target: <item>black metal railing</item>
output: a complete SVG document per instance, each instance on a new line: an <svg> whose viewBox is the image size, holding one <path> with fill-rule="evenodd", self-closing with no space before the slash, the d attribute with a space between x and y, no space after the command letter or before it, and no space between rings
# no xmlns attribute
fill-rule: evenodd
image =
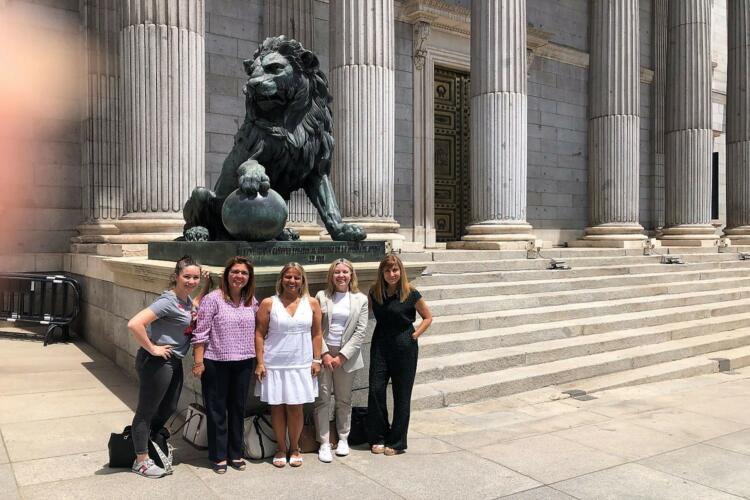
<svg viewBox="0 0 750 500"><path fill-rule="evenodd" d="M55 329L61 329L63 341L69 339L69 325L73 321L80 311L81 290L80 284L74 279L63 275L49 275L26 273L0 273L0 321L28 323L47 325L47 329L44 340L45 346L50 342Z"/></svg>

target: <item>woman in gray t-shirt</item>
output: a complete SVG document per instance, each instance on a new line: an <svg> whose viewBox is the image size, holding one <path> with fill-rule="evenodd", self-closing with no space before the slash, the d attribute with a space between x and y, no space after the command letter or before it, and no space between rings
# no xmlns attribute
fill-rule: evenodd
<svg viewBox="0 0 750 500"><path fill-rule="evenodd" d="M162 293L151 305L134 316L128 323L128 328L141 346L136 356L136 367L140 382L138 406L132 424L132 435L136 457L132 471L147 477L162 477L166 472L155 464L148 456L148 443L151 432L161 429L176 410L183 383L182 359L190 347L191 322L195 314L198 302L207 289L208 282L197 299L191 299L190 295L198 287L202 274L201 267L187 255L177 261L169 290ZM204 278L208 278L207 273L203 273Z"/></svg>

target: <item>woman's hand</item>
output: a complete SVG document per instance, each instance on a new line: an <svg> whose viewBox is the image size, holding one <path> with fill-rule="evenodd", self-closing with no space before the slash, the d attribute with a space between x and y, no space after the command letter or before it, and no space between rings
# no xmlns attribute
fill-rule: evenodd
<svg viewBox="0 0 750 500"><path fill-rule="evenodd" d="M261 383L266 374L266 370L265 367L263 363L259 363L256 365L255 374L256 376L258 381Z"/></svg>
<svg viewBox="0 0 750 500"><path fill-rule="evenodd" d="M420 335L416 334L416 332L415 332L411 334L412 339L416 341L416 339L417 341Z"/></svg>
<svg viewBox="0 0 750 500"><path fill-rule="evenodd" d="M205 370L205 366L202 362L200 363L196 363L193 365L192 372L194 377L199 378L201 377Z"/></svg>
<svg viewBox="0 0 750 500"><path fill-rule="evenodd" d="M336 355L338 356L332 358L332 360L330 364L331 366L331 370L334 370L340 367L344 364L344 361L342 355Z"/></svg>
<svg viewBox="0 0 750 500"><path fill-rule="evenodd" d="M172 346L168 345L163 346L153 345L150 351L149 351L151 355L164 358L165 359L169 359L172 354Z"/></svg>
<svg viewBox="0 0 750 500"><path fill-rule="evenodd" d="M332 362L335 358L328 353L327 353L323 355L322 359L322 363L325 368L329 370L333 370Z"/></svg>
<svg viewBox="0 0 750 500"><path fill-rule="evenodd" d="M317 377L320 372L321 368L321 364L316 362L313 362L311 366L311 372L313 377Z"/></svg>

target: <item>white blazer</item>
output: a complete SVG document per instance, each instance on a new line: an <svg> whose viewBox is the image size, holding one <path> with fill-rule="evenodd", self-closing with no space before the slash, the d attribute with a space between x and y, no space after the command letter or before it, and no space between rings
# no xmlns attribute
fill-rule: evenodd
<svg viewBox="0 0 750 500"><path fill-rule="evenodd" d="M368 297L362 293L350 293L350 312L342 336L342 344L339 352L347 358L347 362L343 366L344 371L349 373L364 367L361 351L361 346L365 338L368 321ZM323 338L322 355L329 351L326 341L328 335L331 319L328 313L333 311L333 300L326 295L323 289L315 295L320 304L323 317L322 322Z"/></svg>

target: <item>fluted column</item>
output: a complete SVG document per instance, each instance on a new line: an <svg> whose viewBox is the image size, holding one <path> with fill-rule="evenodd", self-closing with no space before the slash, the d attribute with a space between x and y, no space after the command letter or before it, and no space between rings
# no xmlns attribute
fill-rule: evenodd
<svg viewBox="0 0 750 500"><path fill-rule="evenodd" d="M715 230L711 223L711 164L713 148L711 97L710 23L711 9L711 0L682 0L669 2L668 28L667 83L667 102L665 148L665 217L666 227L661 237L663 245L687 245L708 246L713 245L716 239Z"/></svg>
<svg viewBox="0 0 750 500"><path fill-rule="evenodd" d="M750 58L750 0L729 0L728 5L728 70L726 114L727 126L727 228L724 233L736 244L750 244Z"/></svg>
<svg viewBox="0 0 750 500"><path fill-rule="evenodd" d="M530 225L526 222L527 168L527 75L526 42L526 0L489 0L471 2L471 156L470 165L472 222L463 238L465 248L517 248L533 238Z"/></svg>
<svg viewBox="0 0 750 500"><path fill-rule="evenodd" d="M332 180L343 217L346 221L362 224L371 240L386 239L392 241L397 249L403 237L398 233L399 225L394 218L394 105L395 100L394 73L394 0L330 0L330 82L333 98L334 130L335 145L332 173Z"/></svg>
<svg viewBox="0 0 750 500"><path fill-rule="evenodd" d="M83 100L84 117L82 123L82 193L85 222L77 227L80 236L74 237L72 243L108 243L111 235L119 233L114 222L122 213L120 149L121 148L119 106L119 76L120 70L119 49L120 9L116 0L85 0L82 5L82 14L86 68L86 94Z"/></svg>
<svg viewBox="0 0 750 500"><path fill-rule="evenodd" d="M620 247L640 244L646 237L639 222L639 133L640 77L638 0L593 0L590 27L591 45L589 75L589 113L588 140L589 162L588 182L590 223L583 240L599 246L613 246Z"/></svg>
<svg viewBox="0 0 750 500"><path fill-rule="evenodd" d="M664 187L666 94L667 90L666 81L668 42L668 6L669 0L653 0L652 9L653 25L653 60L654 76L652 86L652 111L653 123L652 134L654 175L653 176L653 221L654 227L660 230L665 226L664 215L665 191Z"/></svg>
<svg viewBox="0 0 750 500"><path fill-rule="evenodd" d="M205 184L204 144L205 140L204 69L204 0L121 0L122 26L120 34L121 48L121 89L123 112L123 207L125 215L116 224L122 233L128 233L133 242L168 240L182 234L182 209L194 186Z"/></svg>
<svg viewBox="0 0 750 500"><path fill-rule="evenodd" d="M298 40L305 48L315 51L313 20L314 16L313 9L314 0L268 0L266 4L265 36L270 37L282 35ZM296 230L300 233L301 239L319 239L319 234L322 228L317 222L317 212L302 189L293 193L288 203L289 211L287 226Z"/></svg>

